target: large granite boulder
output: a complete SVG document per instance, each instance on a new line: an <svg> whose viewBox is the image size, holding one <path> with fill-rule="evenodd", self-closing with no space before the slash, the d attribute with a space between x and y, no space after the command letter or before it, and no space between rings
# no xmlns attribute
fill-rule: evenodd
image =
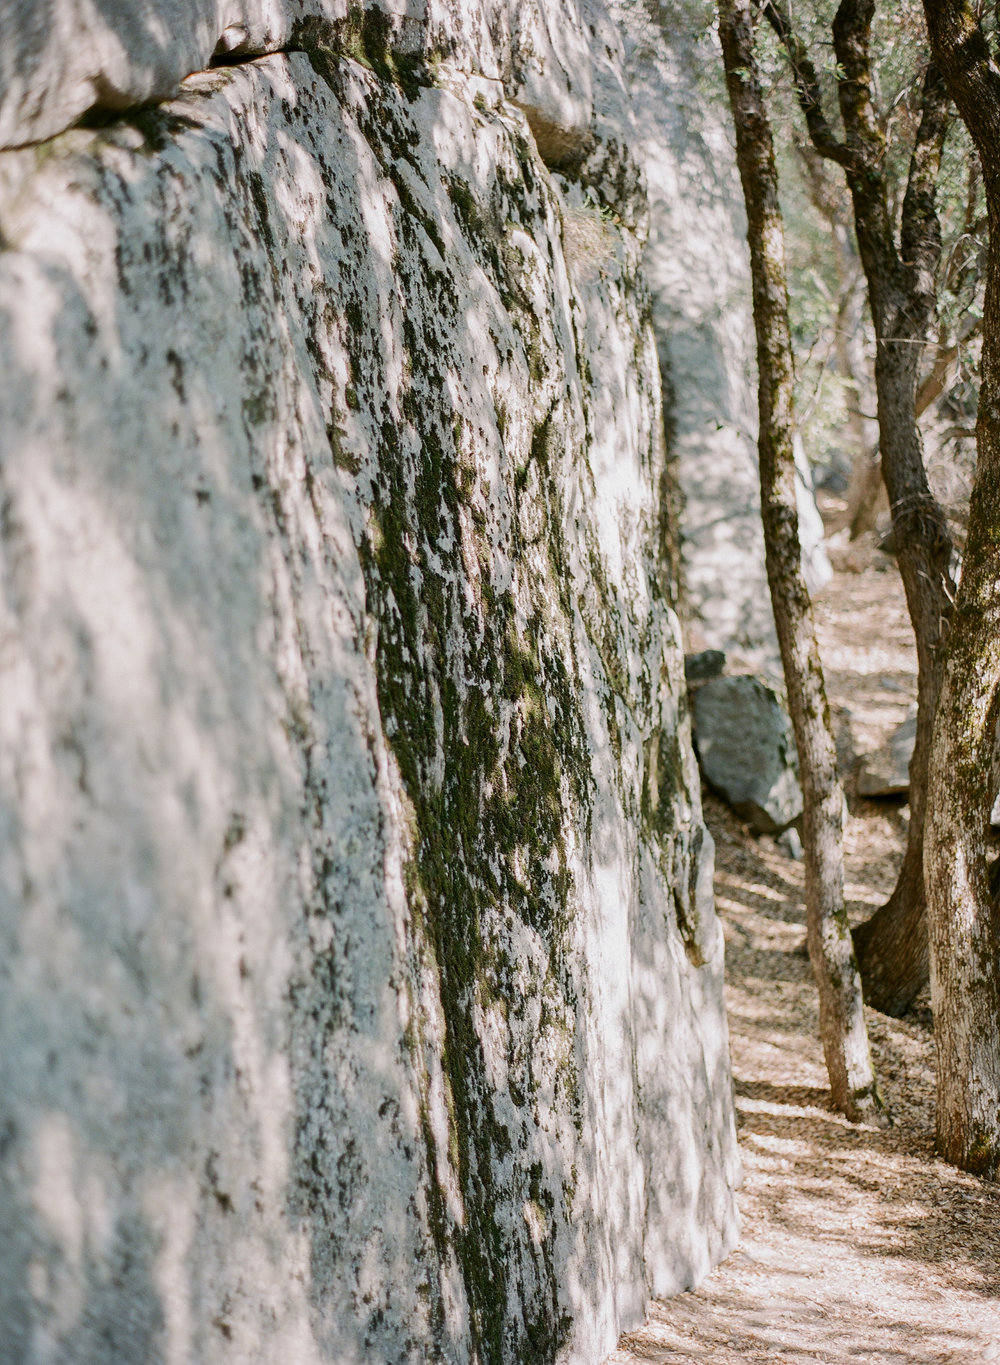
<svg viewBox="0 0 1000 1365"><path fill-rule="evenodd" d="M606 58L621 46L600 5L586 6L575 0L373 0L177 0L104 0L92 5L73 0L0 0L0 148L41 142L85 117L95 122L174 95L185 76L213 65L240 63L280 50L310 50L320 46L350 55L374 69L404 78L422 58L448 58L475 75L504 82L506 96L524 111L537 132L539 149L559 161L577 157L591 144L595 114L594 89Z"/></svg>
<svg viewBox="0 0 1000 1365"><path fill-rule="evenodd" d="M186 80L168 103L109 118L115 106L162 93L249 12L179 3L136 9L6 6L2 66L13 141L39 137L96 104L104 121L0 156L0 641L0 1094L0 1354L6 1362L183 1361L187 1365L599 1362L655 1296L692 1286L734 1242L736 1151L712 864L685 710L681 643L658 578L663 451L658 372L639 257L644 220L614 35L596 10L538 7L584 98L571 108L559 62L528 70L527 23L492 13L491 46L469 37L475 7L406 5L420 35L444 34L429 63L404 27L298 28L298 50L246 60L257 40ZM506 30L521 56L502 82L489 62ZM88 25L115 37L114 68L93 57Z"/></svg>
<svg viewBox="0 0 1000 1365"><path fill-rule="evenodd" d="M802 815L802 796L798 778L798 762L790 720L776 692L760 679L745 675L712 678L694 691L692 700L697 750L703 775L757 834L776 834L784 830Z"/></svg>

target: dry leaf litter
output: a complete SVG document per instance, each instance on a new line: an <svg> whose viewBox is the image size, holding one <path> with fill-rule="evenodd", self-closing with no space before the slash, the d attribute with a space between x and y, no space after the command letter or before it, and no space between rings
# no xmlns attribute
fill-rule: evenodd
<svg viewBox="0 0 1000 1365"><path fill-rule="evenodd" d="M771 840L754 838L721 802L706 794L706 816L717 843L716 896L727 944L727 993L739 1135L744 1167L740 1247L695 1290L655 1305L645 1328L622 1339L607 1365L682 1361L849 1365L875 1361L880 1365L1000 1365L1000 1188L960 1172L934 1157L934 1054L929 994L900 1021L866 1010L880 1082L893 1111L894 1126L886 1131L852 1125L830 1109L825 1069L817 1036L816 995L804 949L803 866L786 858ZM847 894L853 923L865 918L884 901L893 885L905 841L906 805L860 800L854 787L858 755L874 750L905 717L915 700L915 655L900 581L892 562L870 547L854 546L816 602L817 623L850 815L846 832Z"/></svg>

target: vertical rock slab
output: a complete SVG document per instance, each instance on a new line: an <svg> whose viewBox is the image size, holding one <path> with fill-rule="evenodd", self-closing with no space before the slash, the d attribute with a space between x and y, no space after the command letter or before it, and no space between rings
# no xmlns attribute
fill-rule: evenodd
<svg viewBox="0 0 1000 1365"><path fill-rule="evenodd" d="M736 1161L718 928L687 717L677 625L656 584L662 446L657 371L637 234L546 168L525 117L463 52L429 66L317 46L192 75L169 103L0 156L0 499L3 510L0 609L0 1084L2 1090L0 1299L4 1360L247 1362L596 1362L656 1295L694 1283L733 1242ZM638 185L623 148L606 137L594 154Z"/></svg>
<svg viewBox="0 0 1000 1365"><path fill-rule="evenodd" d="M645 162L649 190L650 230L643 260L653 299L653 317L662 376L677 524L672 532L679 543L683 618L689 649L720 648L751 669L780 679L781 667L768 591L760 517L754 346L745 219L720 60L712 31L713 7L704 4L702 22L682 0L662 0L652 7L629 0L616 0L613 8L626 37L628 82L637 114L636 143ZM804 449L797 450L803 565L809 587L820 588L831 576Z"/></svg>

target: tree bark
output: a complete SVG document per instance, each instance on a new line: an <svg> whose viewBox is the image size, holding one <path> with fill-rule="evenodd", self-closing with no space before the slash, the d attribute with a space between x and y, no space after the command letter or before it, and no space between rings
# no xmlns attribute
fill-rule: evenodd
<svg viewBox="0 0 1000 1365"><path fill-rule="evenodd" d="M969 4L962 0L924 0L932 49L980 155L986 190L989 234L977 440L978 460L961 578L947 648L931 758L925 865L930 928L931 974L938 1063L937 1145L941 1155L963 1168L998 1180L1000 1172L1000 907L991 887L989 859L993 756L1000 703L1000 256L1000 71Z"/></svg>
<svg viewBox="0 0 1000 1365"><path fill-rule="evenodd" d="M791 61L799 101L816 150L843 165L852 199L855 226L876 336L875 375L882 475L889 499L897 561L904 587L918 655L917 734L910 770L910 822L903 864L890 900L854 932L867 1002L887 1014L902 1015L928 980L929 958L922 869L928 758L940 680L938 655L955 591L951 575L952 544L946 518L928 486L916 413L918 363L935 311L935 273L940 257L940 235L935 205L936 185L947 120L947 90L934 62L924 76L921 119L911 157L897 249L887 193L884 140L871 101L870 32L875 0L841 0L833 25L834 49L841 75L837 90L846 139L837 140L823 112L815 70L794 31L784 0L767 0L765 11Z"/></svg>
<svg viewBox="0 0 1000 1365"><path fill-rule="evenodd" d="M802 574L793 452L793 377L784 258L784 238L771 133L755 63L750 0L718 0L720 35L736 135L737 157L747 209L759 375L759 460L767 571L800 766L804 800L803 822L808 949L819 992L820 1032L835 1106L853 1120L884 1121L885 1111L874 1076L864 1016L861 986L843 898L842 795L809 594Z"/></svg>

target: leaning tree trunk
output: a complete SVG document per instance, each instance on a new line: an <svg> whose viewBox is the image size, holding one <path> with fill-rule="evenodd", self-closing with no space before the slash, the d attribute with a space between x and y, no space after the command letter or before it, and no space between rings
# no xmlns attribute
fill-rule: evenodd
<svg viewBox="0 0 1000 1365"><path fill-rule="evenodd" d="M784 240L771 133L755 64L750 0L718 0L720 35L736 135L737 157L747 209L759 375L759 461L767 572L799 758L804 800L804 837L808 949L819 992L820 1032L835 1106L854 1120L884 1121L885 1112L874 1075L864 1017L861 986L843 898L843 800L809 595L802 575L792 438L793 377L784 258Z"/></svg>
<svg viewBox="0 0 1000 1365"><path fill-rule="evenodd" d="M878 340L876 376L881 432L883 477L889 493L897 558L913 628L918 660L916 738L909 769L910 828L903 863L890 899L853 933L868 1003L891 1016L904 1013L929 978L928 936L923 875L923 853L929 752L940 683L940 646L951 608L949 596L951 544L942 514L927 485L918 430L913 416L919 347L909 338L888 337Z"/></svg>
<svg viewBox="0 0 1000 1365"><path fill-rule="evenodd" d="M918 363L935 312L937 267L940 259L940 233L934 204L947 116L947 95L939 70L932 62L924 78L921 118L913 149L901 217L900 250L896 250L887 203L883 168L884 144L870 102L869 30L874 7L870 0L842 0L834 24L835 51L848 79L838 88L842 117L859 150L848 175L861 257L867 280L876 338L875 376L883 479L889 500L897 559L915 639L918 661L916 739L909 774L910 819L904 860L891 897L854 935L868 1003L888 1014L901 1015L927 982L929 966L923 855L928 759L940 681L939 650L951 608L951 541L946 519L928 484L916 414Z"/></svg>
<svg viewBox="0 0 1000 1365"><path fill-rule="evenodd" d="M989 231L977 443L978 458L962 572L947 647L931 758L925 862L930 927L931 973L938 1066L937 1146L942 1155L962 1168L1000 1179L1000 907L991 888L988 857L992 759L1000 702L1000 72L970 7L964 0L924 0L932 48L980 155L986 188Z"/></svg>
<svg viewBox="0 0 1000 1365"><path fill-rule="evenodd" d="M882 477L888 494L895 544L918 654L917 738L910 766L910 818L905 859L890 900L853 934L868 1003L887 1014L901 1015L927 981L929 964L922 865L928 753L940 678L938 655L953 596L950 566L952 547L946 519L928 484L916 415L917 365L935 310L935 275L940 257L940 232L934 203L947 117L947 91L933 62L925 74L919 126L912 151L897 248L887 193L885 139L871 100L870 32L875 0L841 0L832 27L839 72L838 97L846 138L839 142L825 118L816 71L795 32L786 0L766 0L765 12L788 53L799 100L815 149L844 167L852 202L856 232L876 335L876 385Z"/></svg>

